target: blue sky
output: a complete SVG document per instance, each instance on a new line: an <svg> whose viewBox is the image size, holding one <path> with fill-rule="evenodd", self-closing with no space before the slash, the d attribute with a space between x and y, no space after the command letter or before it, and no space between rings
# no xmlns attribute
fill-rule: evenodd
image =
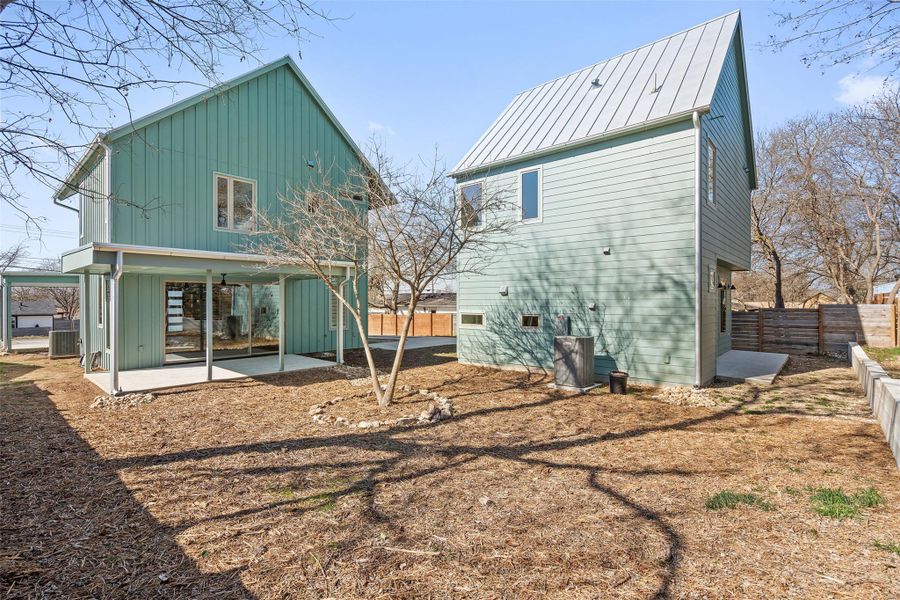
<svg viewBox="0 0 900 600"><path fill-rule="evenodd" d="M776 54L758 46L779 30L771 10L785 7L785 3L755 2L500 2L486 3L332 2L317 5L345 20L309 23L316 35L301 45L302 60L295 41L272 39L265 41L266 51L256 58L265 63L290 53L355 140L364 144L372 134L378 135L396 158L403 161L432 156L435 146L450 166L462 156L517 92L735 9L742 10L754 127L770 128L787 119L814 111L839 109L844 102L862 98L879 83L879 71L866 71L853 80L861 65L825 69L806 68L800 60L800 47ZM18 181L35 216L45 217L43 242L29 242L31 258L54 256L77 245L75 213L51 206L49 190L28 180ZM136 115L142 115L198 90L186 85L180 94L133 92L131 97ZM9 229L21 227L20 217L4 205L0 209L0 246L9 246L26 235ZM256 65L233 61L223 66L223 78L235 77ZM75 132L66 132L70 142L82 142ZM123 111L111 126L125 121ZM181 73L181 78L197 79L195 74Z"/></svg>

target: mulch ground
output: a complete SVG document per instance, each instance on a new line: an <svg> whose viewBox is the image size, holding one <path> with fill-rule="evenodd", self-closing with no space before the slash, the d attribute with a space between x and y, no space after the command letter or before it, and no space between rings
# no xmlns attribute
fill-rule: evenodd
<svg viewBox="0 0 900 600"><path fill-rule="evenodd" d="M848 368L838 361L794 357L773 388L721 384L707 391L711 406L681 406L654 398L660 391L643 387L622 398L598 389L584 396L549 389L539 376L459 365L449 349L409 352L400 384L434 390L453 400L455 417L434 425L361 431L310 422L309 407L338 395L351 399L334 407L377 415L363 400L367 391L331 368L170 390L149 403L119 410L89 409L98 390L82 379L75 361L51 361L37 355L0 356L0 593L8 597L91 598L654 598L890 598L900 590L900 556L886 548L900 543L900 474ZM809 495L820 487L841 488L850 493L874 486L886 503L840 521L813 513ZM706 500L723 490L755 494L773 507L741 506L732 510L707 510Z"/></svg>

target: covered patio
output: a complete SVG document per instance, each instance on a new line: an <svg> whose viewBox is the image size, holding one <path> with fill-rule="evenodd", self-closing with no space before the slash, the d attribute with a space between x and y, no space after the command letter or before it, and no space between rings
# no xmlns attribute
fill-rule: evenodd
<svg viewBox="0 0 900 600"><path fill-rule="evenodd" d="M207 381L223 381L293 371L334 366L338 363L305 356L292 354L283 356L283 364L279 357L273 355L215 361L209 374L205 364L168 365L163 367L120 371L118 381L118 393L144 392L203 383ZM112 393L109 374L100 372L87 374L85 377L106 393Z"/></svg>
<svg viewBox="0 0 900 600"><path fill-rule="evenodd" d="M289 301L290 285L317 278L313 272L291 267L272 268L265 256L241 253L169 248L94 242L62 255L63 271L84 275L83 297L100 300L82 302L82 345L86 358L84 362L85 376L105 391L114 394L323 366L335 364L298 355L303 351L291 348L289 333L309 325L294 313L297 306ZM267 325L270 331L265 344L257 345L257 328L253 320L255 300L252 289L268 286ZM241 299L225 294L230 307L243 301L242 314L223 313L216 299L223 299L223 289L248 288L248 298ZM346 295L350 264L333 262L327 265L338 288ZM334 349L337 363L342 363L345 345L344 310L338 310ZM93 368L98 359L107 372L95 373ZM191 329L182 329L181 322L190 322ZM223 328L230 330L230 340L223 333ZM169 364L176 361L193 361L185 364Z"/></svg>
<svg viewBox="0 0 900 600"><path fill-rule="evenodd" d="M19 349L30 350L46 348L47 344L42 341L38 344L34 341L24 342L20 348L16 348L12 338L12 291L13 287L42 288L78 287L80 283L80 275L48 271L7 271L0 274L0 315L2 315L2 324L0 324L0 338L2 338L2 349L8 353Z"/></svg>

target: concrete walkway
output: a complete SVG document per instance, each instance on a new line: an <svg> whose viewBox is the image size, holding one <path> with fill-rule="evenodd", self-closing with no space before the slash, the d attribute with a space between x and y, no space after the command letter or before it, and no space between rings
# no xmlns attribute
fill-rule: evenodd
<svg viewBox="0 0 900 600"><path fill-rule="evenodd" d="M720 378L739 381L743 381L760 385L771 385L789 358L787 354L732 350L718 356L716 375Z"/></svg>
<svg viewBox="0 0 900 600"><path fill-rule="evenodd" d="M419 337L408 337L405 349L409 350L432 347L456 345L456 337L421 336ZM373 348L396 351L398 344L399 336L380 336L371 338L371 341L379 340L372 345Z"/></svg>
<svg viewBox="0 0 900 600"><path fill-rule="evenodd" d="M40 337L31 336L23 338L12 338L12 352L32 352L49 349L49 336L45 337Z"/></svg>
<svg viewBox="0 0 900 600"><path fill-rule="evenodd" d="M123 393L164 389L207 382L205 364L192 363L185 365L173 365L155 368L120 371L119 384ZM222 381L278 373L278 356L261 356L256 357L218 361L213 363L213 381ZM284 372L333 366L337 363L309 357L291 354L286 354ZM110 375L105 372L97 372L84 376L105 393L109 393Z"/></svg>

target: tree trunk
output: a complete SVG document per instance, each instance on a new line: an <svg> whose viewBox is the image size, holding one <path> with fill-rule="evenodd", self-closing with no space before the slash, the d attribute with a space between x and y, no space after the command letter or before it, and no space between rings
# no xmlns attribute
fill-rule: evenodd
<svg viewBox="0 0 900 600"><path fill-rule="evenodd" d="M777 252L773 251L771 254L775 279L774 288L774 308L785 308L783 293L783 276L781 259Z"/></svg>
<svg viewBox="0 0 900 600"><path fill-rule="evenodd" d="M391 404L395 390L400 368L405 350L405 345L408 338L408 334L414 317L414 313L417 303L417 298L411 293L410 301L398 343L388 382L379 400L379 406L387 406Z"/></svg>

